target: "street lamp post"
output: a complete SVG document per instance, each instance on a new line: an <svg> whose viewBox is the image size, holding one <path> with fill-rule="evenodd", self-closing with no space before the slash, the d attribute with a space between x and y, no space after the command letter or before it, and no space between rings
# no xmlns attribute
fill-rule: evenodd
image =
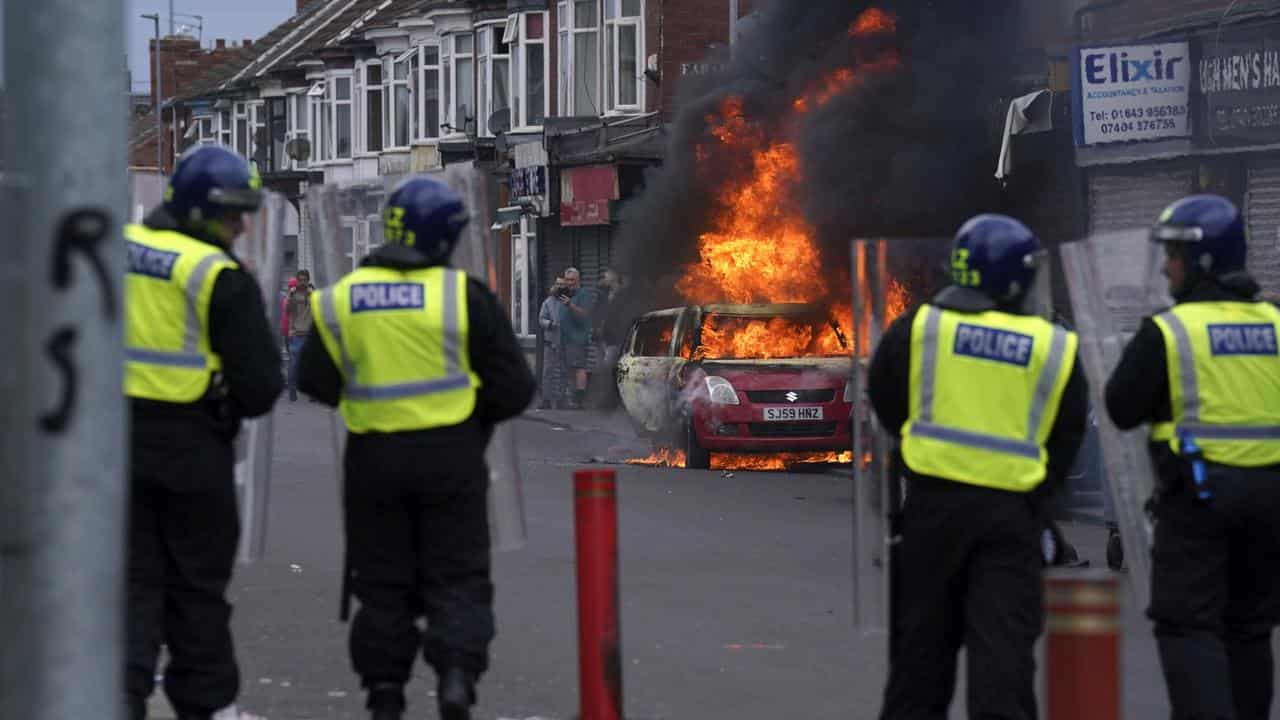
<svg viewBox="0 0 1280 720"><path fill-rule="evenodd" d="M163 147L164 141L163 124L161 115L162 87L161 38L159 33L160 13L141 14L144 19L152 20L154 25L155 51L155 86L153 96L153 111L155 115L157 146L157 173L163 177Z"/></svg>

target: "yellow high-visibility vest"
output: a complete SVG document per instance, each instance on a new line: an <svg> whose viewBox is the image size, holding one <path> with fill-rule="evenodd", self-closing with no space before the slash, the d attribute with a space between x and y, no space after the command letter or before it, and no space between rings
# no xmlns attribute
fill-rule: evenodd
<svg viewBox="0 0 1280 720"><path fill-rule="evenodd" d="M311 294L313 316L327 352L343 376L344 384L339 408L348 430L354 433L414 431L456 425L468 419L474 410L479 379L472 370L468 347L468 323L465 272L441 267L404 271L378 267L362 267L332 286Z"/></svg>
<svg viewBox="0 0 1280 720"><path fill-rule="evenodd" d="M124 388L128 397L187 404L200 399L208 389L213 373L221 369L221 358L211 349L208 326L210 304L215 282L220 271L238 266L222 249L175 231L153 230L140 225L129 225L124 229L129 253L125 286L126 310L126 366Z"/></svg>
<svg viewBox="0 0 1280 720"><path fill-rule="evenodd" d="M910 368L910 413L901 430L903 462L914 472L957 482L1017 492L1028 492L1044 481L1047 470L1047 441L1076 358L1077 336L1038 317L1014 315L996 311L966 314L924 305L913 320Z"/></svg>
<svg viewBox="0 0 1280 720"><path fill-rule="evenodd" d="M1280 352L1277 347L1277 335L1280 331L1280 310L1267 302L1193 302L1180 304L1152 319L1164 337L1170 392L1172 422L1153 424L1150 437L1155 441L1167 441L1175 454L1180 452L1180 436L1185 434L1194 439L1207 461L1242 467L1259 467L1280 463Z"/></svg>

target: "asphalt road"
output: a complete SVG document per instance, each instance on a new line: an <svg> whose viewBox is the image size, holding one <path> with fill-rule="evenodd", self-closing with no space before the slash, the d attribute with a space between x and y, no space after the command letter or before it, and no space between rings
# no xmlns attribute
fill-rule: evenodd
<svg viewBox="0 0 1280 720"><path fill-rule="evenodd" d="M673 470L619 465L623 662L627 717L634 720L874 719L886 669L884 639L858 637L852 628L849 481L827 471L796 474ZM280 405L268 553L264 560L239 570L232 591L235 631L243 678L242 707L273 720L363 718L363 696L346 657L346 627L337 622L341 532L326 410L305 401ZM580 413L537 413L519 421L529 536L525 549L495 556L499 628L491 671L482 682L476 718L568 720L578 710L571 471L591 460L615 461L644 451L618 419ZM1145 719L1169 716L1147 623L1131 608L1126 611L1124 649L1126 718ZM434 677L420 662L410 692L411 718L434 718ZM1102 530L1071 525L1066 532L1095 566L1104 566Z"/></svg>

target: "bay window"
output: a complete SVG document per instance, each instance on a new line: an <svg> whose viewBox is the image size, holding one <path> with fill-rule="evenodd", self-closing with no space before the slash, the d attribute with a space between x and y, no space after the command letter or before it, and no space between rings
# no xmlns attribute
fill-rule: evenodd
<svg viewBox="0 0 1280 720"><path fill-rule="evenodd" d="M221 110L218 114L218 142L223 146L229 148L233 148L233 135L232 110Z"/></svg>
<svg viewBox="0 0 1280 720"><path fill-rule="evenodd" d="M422 58L418 85L420 89L418 103L420 121L418 138L435 138L440 136L440 119L442 115L441 80L441 55L439 46L429 45L420 48Z"/></svg>
<svg viewBox="0 0 1280 720"><path fill-rule="evenodd" d="M248 102L248 158L265 166L266 154L265 139L266 115L263 101Z"/></svg>
<svg viewBox="0 0 1280 720"><path fill-rule="evenodd" d="M327 81L321 80L314 84L308 93L311 115L311 121L310 126L313 144L312 159L316 162L322 162L331 159L331 147L330 132L332 123L331 106L328 101L330 94Z"/></svg>
<svg viewBox="0 0 1280 720"><path fill-rule="evenodd" d="M285 144L288 138L289 131L288 118L288 104L291 99L287 97L273 97L266 101L265 112L267 125L265 134L269 139L270 156L269 160L272 171L280 172L290 170L290 161L285 152Z"/></svg>
<svg viewBox="0 0 1280 720"><path fill-rule="evenodd" d="M603 114L604 106L601 101L600 74L601 59L600 52L599 0L567 0L558 4L560 51L560 80L559 106L564 114L582 116Z"/></svg>
<svg viewBox="0 0 1280 720"><path fill-rule="evenodd" d="M444 57L444 70L446 77L446 119L451 134L463 134L474 129L475 113L475 87L474 36L469 33L447 36L444 41L444 48L450 53Z"/></svg>
<svg viewBox="0 0 1280 720"><path fill-rule="evenodd" d="M387 113L388 147L401 148L408 148L416 133L417 114L415 111L414 88L417 84L417 70L419 63L419 48L414 48L395 59L392 63L392 70L387 87Z"/></svg>
<svg viewBox="0 0 1280 720"><path fill-rule="evenodd" d="M641 76L644 48L642 26L643 0L605 0L605 106L607 112L640 112L642 108L642 89Z"/></svg>
<svg viewBox="0 0 1280 720"><path fill-rule="evenodd" d="M513 38L510 51L511 63L511 123L514 128L533 129L541 126L546 116L549 99L549 88L547 82L549 71L549 55L547 51L547 12L534 12L513 16L506 34Z"/></svg>
<svg viewBox="0 0 1280 720"><path fill-rule="evenodd" d="M233 104L234 120L234 148L237 153L246 158L250 157L249 148L249 134L248 111L247 102L237 102Z"/></svg>
<svg viewBox="0 0 1280 720"><path fill-rule="evenodd" d="M371 153L379 152L384 148L383 135L383 82L381 61L371 61L362 66L360 78L363 82L364 98L363 111L364 115L362 125L364 136L363 151Z"/></svg>
<svg viewBox="0 0 1280 720"><path fill-rule="evenodd" d="M310 140L309 126L310 116L309 99L308 94L300 92L290 96L290 117L289 140ZM295 170L307 167L307 161L294 160L292 166ZM316 150L312 148L312 154Z"/></svg>
<svg viewBox="0 0 1280 720"><path fill-rule="evenodd" d="M479 76L478 89L478 111L476 115L478 134L484 136L490 136L489 120L492 115L508 107L511 93L510 82L510 47L504 38L503 26L499 25L491 25L478 30L476 38L477 46L477 68Z"/></svg>
<svg viewBox="0 0 1280 720"><path fill-rule="evenodd" d="M334 146L334 157L338 159L350 159L352 154L352 78L348 76L339 76L332 79L333 98Z"/></svg>

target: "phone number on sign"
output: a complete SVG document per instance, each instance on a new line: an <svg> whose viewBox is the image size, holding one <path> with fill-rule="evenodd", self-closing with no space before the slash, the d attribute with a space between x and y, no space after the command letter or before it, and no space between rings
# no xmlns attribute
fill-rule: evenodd
<svg viewBox="0 0 1280 720"><path fill-rule="evenodd" d="M1187 107L1176 105L1168 105L1144 108L1119 108L1101 113L1093 113L1096 120L1133 120L1165 118L1176 118L1186 115L1188 111Z"/></svg>
<svg viewBox="0 0 1280 720"><path fill-rule="evenodd" d="M1099 130L1103 135L1141 133L1163 131L1174 131L1179 128L1174 119L1158 119L1156 120L1128 120L1116 122L1104 122L1099 125Z"/></svg>

